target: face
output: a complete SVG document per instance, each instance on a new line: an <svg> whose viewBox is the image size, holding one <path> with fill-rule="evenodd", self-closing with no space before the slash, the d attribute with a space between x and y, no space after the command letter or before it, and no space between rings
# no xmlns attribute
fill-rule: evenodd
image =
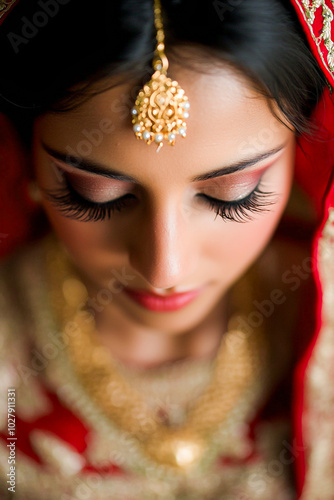
<svg viewBox="0 0 334 500"><path fill-rule="evenodd" d="M246 80L229 68L219 67L205 74L171 64L169 72L185 91L191 105L186 138L177 137L175 146L166 145L157 153L157 145L137 140L132 129L130 113L138 89L130 83L120 85L95 96L74 110L64 113L43 115L35 122L33 150L37 180L43 193L44 207L55 231L66 247L86 282L96 294L95 306L105 304L102 290L110 290L113 296L108 305L114 312L135 324L151 328L162 328L173 336L202 322L220 302L229 288L244 272L266 246L281 216L288 198L292 180L295 146L294 133L274 117L265 99L254 92ZM139 293L169 295L190 290L194 293L168 303Z"/></svg>

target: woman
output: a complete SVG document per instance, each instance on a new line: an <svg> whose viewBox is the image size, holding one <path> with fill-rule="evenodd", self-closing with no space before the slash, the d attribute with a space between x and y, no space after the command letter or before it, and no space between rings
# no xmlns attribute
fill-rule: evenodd
<svg viewBox="0 0 334 500"><path fill-rule="evenodd" d="M4 261L1 272L2 374L1 478L3 498L80 499L174 499L332 499L334 494L333 461L333 394L330 388L333 356L333 334L331 325L332 229L333 106L330 94L334 71L332 34L333 2L254 0L231 2L163 1L162 10L151 2L99 2L87 7L76 1L18 1L3 6L1 31L4 67L1 89L4 124L3 200L17 212L8 212L1 231ZM41 230L40 202L53 230L22 249L13 248L32 235L29 223ZM17 176L22 177L36 179L29 185L31 202L25 200L26 181L17 189ZM152 81L152 56L157 38ZM9 185L18 191L15 199Z"/></svg>

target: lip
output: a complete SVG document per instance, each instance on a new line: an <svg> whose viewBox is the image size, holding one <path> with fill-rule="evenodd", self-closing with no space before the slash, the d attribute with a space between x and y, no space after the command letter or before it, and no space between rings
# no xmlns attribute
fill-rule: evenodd
<svg viewBox="0 0 334 500"><path fill-rule="evenodd" d="M143 307L152 311L163 312L174 311L184 307L195 299L200 294L204 287L200 287L186 292L173 294L168 296L154 294L138 289L124 288L124 292L133 300Z"/></svg>

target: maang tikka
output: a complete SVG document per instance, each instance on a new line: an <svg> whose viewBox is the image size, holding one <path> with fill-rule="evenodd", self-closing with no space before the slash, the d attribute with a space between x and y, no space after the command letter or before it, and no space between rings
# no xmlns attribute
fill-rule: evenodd
<svg viewBox="0 0 334 500"><path fill-rule="evenodd" d="M190 104L183 89L179 86L178 82L170 79L167 75L167 71L169 63L165 53L164 35L160 0L154 0L154 21L157 34L156 35L157 44L153 64L154 73L151 78L138 93L132 112L132 120L134 133L138 139L144 139L148 145L154 142L158 145L157 153L163 145L163 139L167 140L169 145L174 145L177 136L186 137L186 124L185 119L189 118L189 112Z"/></svg>

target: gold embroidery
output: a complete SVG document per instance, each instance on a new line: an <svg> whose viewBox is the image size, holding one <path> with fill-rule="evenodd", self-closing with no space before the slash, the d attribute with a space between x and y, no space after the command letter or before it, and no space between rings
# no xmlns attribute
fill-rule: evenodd
<svg viewBox="0 0 334 500"><path fill-rule="evenodd" d="M287 429L283 423L269 423L257 433L260 448L264 456L248 464L216 466L208 470L206 474L185 477L181 480L176 480L172 477L151 477L149 472L146 478L133 475L110 475L97 472L81 472L71 475L66 474L56 468L43 467L26 457L21 455L17 456L17 475L18 479L17 490L21 498L28 500L42 499L47 500L82 500L103 500L111 498L115 500L121 500L128 498L147 500L216 500L245 499L267 500L271 498L278 500L292 500L296 497L286 482L286 457L280 458ZM0 483L5 480L5 472L7 468L7 452L6 445L0 442Z"/></svg>
<svg viewBox="0 0 334 500"><path fill-rule="evenodd" d="M303 421L304 447L305 445L307 471L304 489L301 500L313 500L321 497L321 500L332 500L334 488L334 478L333 474L334 464L333 444L334 440L334 428L333 424L334 408L333 382L334 378L334 262L334 209L331 209L319 243L319 268L323 289L322 324L318 339L306 372L305 393L305 413Z"/></svg>
<svg viewBox="0 0 334 500"><path fill-rule="evenodd" d="M30 440L34 449L42 460L48 466L51 473L60 473L66 476L71 476L78 473L86 465L84 457L80 454L70 445L52 433L42 430L35 429L30 434Z"/></svg>
<svg viewBox="0 0 334 500"><path fill-rule="evenodd" d="M17 0L0 0L0 19L7 13Z"/></svg>
<svg viewBox="0 0 334 500"><path fill-rule="evenodd" d="M327 5L325 0L295 0L306 21L313 39L315 41L319 54L324 65L333 78L334 76L334 46L332 28L332 24L334 17L333 13L330 7ZM314 23L318 9L321 9L321 14L324 21L318 37L314 31ZM322 42L327 51L327 55L326 60L324 52L321 47ZM334 7L334 0L331 1Z"/></svg>

